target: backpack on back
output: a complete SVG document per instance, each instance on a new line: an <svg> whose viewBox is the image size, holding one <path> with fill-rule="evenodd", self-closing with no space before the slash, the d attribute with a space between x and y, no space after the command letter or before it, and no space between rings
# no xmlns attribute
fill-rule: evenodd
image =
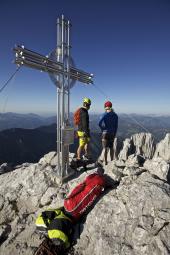
<svg viewBox="0 0 170 255"><path fill-rule="evenodd" d="M74 125L77 126L80 124L80 119L81 115L80 117L81 109L82 108L80 108L76 110L74 114Z"/></svg>
<svg viewBox="0 0 170 255"><path fill-rule="evenodd" d="M95 173L86 177L85 181L76 186L64 201L64 207L67 214L71 216L75 221L79 219L83 214L87 212L89 207L93 205L96 199L100 196L106 185L104 176Z"/></svg>

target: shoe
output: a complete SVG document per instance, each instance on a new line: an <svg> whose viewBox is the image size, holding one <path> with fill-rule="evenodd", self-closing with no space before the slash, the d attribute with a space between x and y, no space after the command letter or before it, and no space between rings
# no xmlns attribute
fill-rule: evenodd
<svg viewBox="0 0 170 255"><path fill-rule="evenodd" d="M82 162L82 160L81 159L73 158L70 164L70 167L74 169L76 169Z"/></svg>
<svg viewBox="0 0 170 255"><path fill-rule="evenodd" d="M77 158L77 154L75 153L73 157L74 159Z"/></svg>
<svg viewBox="0 0 170 255"><path fill-rule="evenodd" d="M76 162L75 160L77 167L77 168L83 165L83 160L81 159L76 159Z"/></svg>
<svg viewBox="0 0 170 255"><path fill-rule="evenodd" d="M83 160L92 160L92 158L91 157L87 155L83 155Z"/></svg>
<svg viewBox="0 0 170 255"><path fill-rule="evenodd" d="M97 160L95 164L97 167L100 166L98 167L102 166L103 166L103 160L99 160L101 159Z"/></svg>

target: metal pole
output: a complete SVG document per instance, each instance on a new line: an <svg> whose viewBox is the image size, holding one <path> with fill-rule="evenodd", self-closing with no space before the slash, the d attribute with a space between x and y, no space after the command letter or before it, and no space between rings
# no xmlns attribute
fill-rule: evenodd
<svg viewBox="0 0 170 255"><path fill-rule="evenodd" d="M67 94L67 117L68 125L70 125L70 22L68 19L67 24L67 74L68 72L67 81L67 85L68 89ZM69 145L67 145L67 171L68 170L69 164ZM68 173L68 171L66 173L67 175Z"/></svg>
<svg viewBox="0 0 170 255"><path fill-rule="evenodd" d="M57 154L58 168L58 172L60 177L61 175L61 166L60 157L61 141L61 122L60 105L60 93L61 89L59 88L57 88ZM61 60L60 59L61 40L61 35L60 20L58 17L57 22L57 53L57 61ZM58 77L58 82L61 83L60 77L59 79Z"/></svg>
<svg viewBox="0 0 170 255"><path fill-rule="evenodd" d="M63 142L64 138L63 136L64 122L64 91L65 77L64 73L63 73L62 78L62 86L61 90L62 94L61 93L62 101L61 99L62 103L61 116L61 132L62 130L61 135L61 170L62 174L61 177L65 176L64 175L64 146ZM62 15L62 19L61 23L62 21L61 34L61 55L63 66L63 72L64 72L65 67L64 66L64 15Z"/></svg>
<svg viewBox="0 0 170 255"><path fill-rule="evenodd" d="M60 143L60 128L61 130L60 125L61 127L60 120L60 90L61 89L57 88L57 154L58 168L58 172L60 177L61 171L60 156L60 146L61 148Z"/></svg>
<svg viewBox="0 0 170 255"><path fill-rule="evenodd" d="M68 19L67 26L67 64L68 80L68 122L70 125L70 22Z"/></svg>

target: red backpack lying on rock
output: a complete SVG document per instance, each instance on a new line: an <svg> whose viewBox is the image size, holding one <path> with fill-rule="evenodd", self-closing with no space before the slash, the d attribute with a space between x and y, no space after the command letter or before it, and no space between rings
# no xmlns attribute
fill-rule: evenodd
<svg viewBox="0 0 170 255"><path fill-rule="evenodd" d="M78 220L87 210L95 201L101 194L105 187L106 183L105 178L99 169L98 172L87 176L85 180L74 188L64 201L64 208L67 214L71 216L74 220Z"/></svg>

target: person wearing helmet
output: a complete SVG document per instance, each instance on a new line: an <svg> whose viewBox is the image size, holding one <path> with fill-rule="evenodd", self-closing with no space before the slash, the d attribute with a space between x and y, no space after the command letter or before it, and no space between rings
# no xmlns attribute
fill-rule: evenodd
<svg viewBox="0 0 170 255"><path fill-rule="evenodd" d="M80 109L80 118L79 122L77 126L78 126L78 130L77 132L79 140L79 146L77 152L77 159L78 161L81 160L81 157L84 150L84 159L88 159L89 157L89 147L90 137L89 120L89 116L88 111L90 108L91 104L91 100L88 98L84 98L83 101L83 105Z"/></svg>
<svg viewBox="0 0 170 255"><path fill-rule="evenodd" d="M107 163L107 159L108 149L110 149L110 157L112 161L113 159L113 145L114 139L116 135L118 126L118 118L117 114L113 111L112 104L110 101L106 101L104 105L105 112L101 117L99 122L99 126L102 132L102 146L103 148L102 153L99 159L99 163L101 163L105 162L106 165Z"/></svg>

